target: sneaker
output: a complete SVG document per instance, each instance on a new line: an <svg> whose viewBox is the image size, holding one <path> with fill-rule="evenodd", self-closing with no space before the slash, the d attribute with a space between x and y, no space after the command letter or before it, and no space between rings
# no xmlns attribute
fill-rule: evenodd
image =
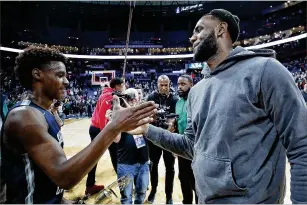
<svg viewBox="0 0 307 205"><path fill-rule="evenodd" d="M173 204L173 199L171 198L172 199L167 199L166 202L166 204Z"/></svg>
<svg viewBox="0 0 307 205"><path fill-rule="evenodd" d="M85 193L85 195L89 195L87 194L91 195L95 194L99 192L104 189L104 185L92 185L94 186L87 187Z"/></svg>
<svg viewBox="0 0 307 205"><path fill-rule="evenodd" d="M155 200L155 194L151 193L150 193L147 200L149 204L153 204Z"/></svg>

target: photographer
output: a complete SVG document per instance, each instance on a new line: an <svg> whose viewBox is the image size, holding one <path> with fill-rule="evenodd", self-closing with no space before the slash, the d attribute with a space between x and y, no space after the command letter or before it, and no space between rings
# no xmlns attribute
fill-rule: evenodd
<svg viewBox="0 0 307 205"><path fill-rule="evenodd" d="M149 155L151 163L151 185L152 187L151 192L148 197L148 203L153 203L154 202L158 184L158 165L163 151L163 156L164 162L166 169L165 184L166 204L172 204L173 202L172 198L174 177L175 173L174 169L175 159L172 153L161 148L153 144L152 142L148 141L149 151ZM158 79L158 90L149 95L147 101L153 101L159 105L158 113L161 113L156 116L156 119L153 125L164 128L168 127L164 121L164 115L171 113L175 113L175 109L176 103L179 99L177 97L170 93L170 81L167 75L161 75Z"/></svg>
<svg viewBox="0 0 307 205"><path fill-rule="evenodd" d="M114 142L117 143L118 152L117 153L117 174L118 178L128 175L133 179L121 192L121 204L132 204L133 184L134 182L135 189L135 193L134 204L143 204L146 196L146 192L149 184L149 167L148 162L149 158L148 155L147 140L141 135L133 135L123 132L115 138ZM128 88L125 92L124 98L128 103L127 107L133 107L139 104L139 98L138 91L132 88ZM107 118L111 118L111 112L107 110Z"/></svg>
<svg viewBox="0 0 307 205"><path fill-rule="evenodd" d="M108 121L106 117L106 111L111 109L112 104L112 93L121 94L124 87L124 81L120 78L115 78L110 81L110 88L105 86L99 98L92 116L91 125L89 129L89 132L92 142L100 132L106 125ZM89 172L86 184L86 189L85 194L94 194L98 192L103 189L104 189L104 185L95 185L95 176L97 165L95 165L93 169ZM114 170L117 171L117 146L114 142L108 148Z"/></svg>

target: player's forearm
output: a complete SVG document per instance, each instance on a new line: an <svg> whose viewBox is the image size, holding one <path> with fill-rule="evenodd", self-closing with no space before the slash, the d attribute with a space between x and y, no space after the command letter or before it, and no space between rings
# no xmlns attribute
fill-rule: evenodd
<svg viewBox="0 0 307 205"><path fill-rule="evenodd" d="M98 161L107 149L112 143L113 141L120 132L111 124L107 124L106 126L90 144L80 152L68 160L62 163L60 170L60 182L59 186L66 189L70 189L82 180L87 173L96 165Z"/></svg>
<svg viewBox="0 0 307 205"><path fill-rule="evenodd" d="M188 159L192 160L193 156L193 143L189 138L184 135L179 134L170 132L161 128L156 127L152 125L149 125L147 129L144 134L146 135L144 136L158 146L173 153L185 158Z"/></svg>

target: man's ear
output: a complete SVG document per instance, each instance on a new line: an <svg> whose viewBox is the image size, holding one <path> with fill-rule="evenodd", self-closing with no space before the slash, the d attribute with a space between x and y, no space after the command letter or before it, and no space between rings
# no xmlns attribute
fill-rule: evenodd
<svg viewBox="0 0 307 205"><path fill-rule="evenodd" d="M222 36L223 34L227 32L228 24L225 22L221 22L218 27L217 34L218 37Z"/></svg>
<svg viewBox="0 0 307 205"><path fill-rule="evenodd" d="M36 68L35 67L32 71L32 76L35 81L40 81L42 79L42 75L43 75L41 70Z"/></svg>

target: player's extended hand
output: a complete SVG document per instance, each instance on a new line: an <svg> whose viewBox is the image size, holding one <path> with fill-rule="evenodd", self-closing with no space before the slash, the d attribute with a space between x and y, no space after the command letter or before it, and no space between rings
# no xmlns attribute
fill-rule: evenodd
<svg viewBox="0 0 307 205"><path fill-rule="evenodd" d="M152 116L157 110L156 111L157 105L153 102L146 102L136 106L124 108L120 106L120 101L118 97L119 96L114 95L113 98L113 104L112 121L109 123L116 129L121 132L127 132L141 126L152 122L154 120L149 116Z"/></svg>

